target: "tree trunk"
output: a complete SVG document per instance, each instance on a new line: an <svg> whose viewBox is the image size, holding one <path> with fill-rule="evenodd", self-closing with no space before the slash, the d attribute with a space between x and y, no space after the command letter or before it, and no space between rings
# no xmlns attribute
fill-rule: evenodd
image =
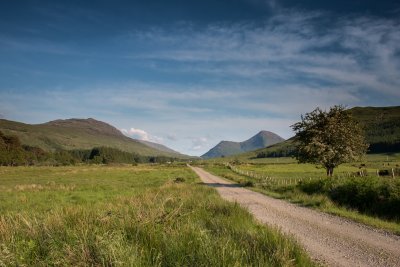
<svg viewBox="0 0 400 267"><path fill-rule="evenodd" d="M334 168L332 167L326 167L327 175L328 177L332 177L333 176L333 172Z"/></svg>

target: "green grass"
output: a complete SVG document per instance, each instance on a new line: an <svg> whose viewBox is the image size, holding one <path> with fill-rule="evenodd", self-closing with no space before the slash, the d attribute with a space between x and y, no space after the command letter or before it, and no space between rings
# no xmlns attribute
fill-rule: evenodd
<svg viewBox="0 0 400 267"><path fill-rule="evenodd" d="M234 166L235 169L241 171L245 175L233 171L221 163L212 163L204 164L205 169L215 174L244 185L249 185L252 190L257 191L276 198L286 199L286 200L326 212L344 217L369 225L400 234L400 223L399 218L386 219L372 214L364 214L354 209L347 206L342 206L335 202L324 192L308 194L302 191L299 186L299 180L305 182L322 180L326 179L325 171L310 164L299 164L295 163L290 159L280 159L281 162L274 162L271 158L269 162L257 163L244 163ZM338 182L346 180L348 175L359 171L360 164L365 164L365 168L370 177L374 177L377 168L386 168L392 166L400 165L400 159L398 154L391 155L368 155L363 162L350 164L344 164L335 170L335 178ZM392 178L388 177L381 177L381 181L390 183Z"/></svg>
<svg viewBox="0 0 400 267"><path fill-rule="evenodd" d="M250 214L236 204L222 200L213 188L202 185L196 175L186 167L140 165L135 167L124 166L37 167L0 167L0 266L198 266L314 266L302 249L291 239L281 235L278 230L268 228L256 222Z"/></svg>

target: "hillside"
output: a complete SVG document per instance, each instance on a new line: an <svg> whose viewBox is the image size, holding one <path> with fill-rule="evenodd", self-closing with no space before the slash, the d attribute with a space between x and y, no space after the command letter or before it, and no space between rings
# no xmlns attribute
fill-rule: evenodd
<svg viewBox="0 0 400 267"><path fill-rule="evenodd" d="M400 152L400 106L395 107L357 107L350 109L350 111L355 119L364 127L367 141L370 145L369 151L373 153L390 152Z"/></svg>
<svg viewBox="0 0 400 267"><path fill-rule="evenodd" d="M178 153L178 154L180 153L168 147L161 144L148 141L142 140L136 140L139 141L141 143L145 144L145 145L158 150L161 151L169 153Z"/></svg>
<svg viewBox="0 0 400 267"><path fill-rule="evenodd" d="M354 119L357 120L364 129L367 142L370 144L368 153L383 153L400 152L400 106L396 106L394 107L355 107L349 110L352 114ZM239 156L241 157L279 157L291 155L294 152L293 137L283 142L271 146L246 153Z"/></svg>
<svg viewBox="0 0 400 267"><path fill-rule="evenodd" d="M211 158L234 155L253 150L266 147L283 141L284 139L274 133L267 131L262 131L247 140L242 142L222 141L203 155L201 157L206 159Z"/></svg>
<svg viewBox="0 0 400 267"><path fill-rule="evenodd" d="M56 120L41 124L33 125L1 119L0 120L0 130L6 134L13 134L18 136L23 144L38 147L48 151L54 151L58 149L72 150L75 149L90 149L94 147L109 147L145 156L163 156L183 158L186 156L164 147L164 149L157 149L157 147L148 145L134 139L125 136L116 128L104 122L103 122L91 118L87 119L78 119Z"/></svg>

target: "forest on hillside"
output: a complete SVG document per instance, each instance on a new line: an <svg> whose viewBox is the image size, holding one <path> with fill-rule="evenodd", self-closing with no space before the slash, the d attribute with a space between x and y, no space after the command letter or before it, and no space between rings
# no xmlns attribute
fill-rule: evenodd
<svg viewBox="0 0 400 267"><path fill-rule="evenodd" d="M53 152L46 151L38 147L23 145L18 137L14 135L6 135L0 131L0 166L19 166L42 165L58 166L73 165L82 163L93 164L100 164L123 163L129 164L144 163L162 163L176 161L176 158L161 156L143 156L133 153L131 153L108 147L97 147L90 149L64 150L57 150Z"/></svg>

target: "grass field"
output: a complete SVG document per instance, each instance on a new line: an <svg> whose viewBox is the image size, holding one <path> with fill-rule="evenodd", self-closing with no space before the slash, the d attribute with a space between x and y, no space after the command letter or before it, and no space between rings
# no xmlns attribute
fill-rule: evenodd
<svg viewBox="0 0 400 267"><path fill-rule="evenodd" d="M400 155L395 153L390 155L369 155L361 162L344 164L335 169L334 177L330 182L326 177L325 170L310 164L297 164L294 158L268 158L256 160L252 159L234 164L229 167L225 166L221 160L204 162L201 164L210 172L249 187L253 190L278 198L283 198L293 202L352 219L372 226L388 230L400 235L400 218L396 211L399 205L400 193L400 177L377 177L376 173L377 169L386 169L397 168L400 164ZM357 177L356 173L363 169L364 177Z"/></svg>
<svg viewBox="0 0 400 267"><path fill-rule="evenodd" d="M282 236L276 229L269 229L255 222L252 216L238 205L222 200L214 189L202 185L194 173L184 166L172 166L141 165L133 166L23 167L0 167L0 266L201 266L314 266L307 255L289 238Z"/></svg>

